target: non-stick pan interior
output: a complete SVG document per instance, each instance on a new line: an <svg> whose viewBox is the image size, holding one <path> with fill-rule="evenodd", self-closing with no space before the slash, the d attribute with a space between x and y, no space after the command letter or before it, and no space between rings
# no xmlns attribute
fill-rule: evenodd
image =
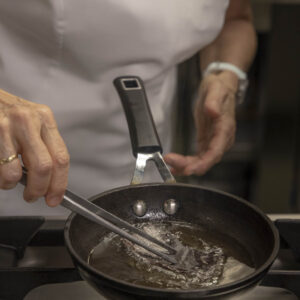
<svg viewBox="0 0 300 300"><path fill-rule="evenodd" d="M205 227L209 233L214 234L218 232L218 239L227 239L227 244L232 242L233 247L238 249L231 249L239 254L241 258L250 256L256 270L261 269L262 271L270 266L276 256L278 248L278 238L276 230L271 222L258 210L253 206L238 198L228 194L195 186L180 184L147 184L120 188L93 197L92 201L108 211L132 223L143 221L170 220L184 221ZM102 237L107 233L106 229L89 221L82 217L74 214L68 221L66 229L66 236L67 244L73 255L82 262L86 262L91 249L98 244ZM178 202L179 208L175 215L171 216L167 215L163 210L163 203L169 199L174 199ZM142 217L137 217L134 213L132 207L137 200L145 200L147 207L147 213Z"/></svg>

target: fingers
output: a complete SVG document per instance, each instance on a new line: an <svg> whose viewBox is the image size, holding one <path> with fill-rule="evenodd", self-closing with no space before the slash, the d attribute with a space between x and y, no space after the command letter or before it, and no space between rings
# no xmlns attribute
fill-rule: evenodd
<svg viewBox="0 0 300 300"><path fill-rule="evenodd" d="M181 175L188 164L188 158L185 156L175 153L170 153L164 156L164 158L165 162L171 167L170 170L174 175ZM185 175L189 175L191 174L187 174Z"/></svg>
<svg viewBox="0 0 300 300"><path fill-rule="evenodd" d="M27 124L26 133L30 136L23 135L23 140L21 137L21 143L27 151L23 151L24 162L28 170L28 177L27 186L24 192L24 200L31 201L42 196L46 196L46 203L50 206L57 206L61 201L67 185L69 162L69 156L65 145L59 133L51 110L46 106L40 105L37 109L41 123L41 127L38 133L32 129L30 124Z"/></svg>
<svg viewBox="0 0 300 300"><path fill-rule="evenodd" d="M215 134L210 141L207 147L204 152L194 156L184 156L179 154L173 153L169 153L164 157L167 164L171 166L171 172L175 175L181 175L188 176L194 174L198 175L202 175L208 171L212 166L216 164L220 161L224 154L232 145L234 141L235 125L228 120L227 124L222 123L216 130Z"/></svg>
<svg viewBox="0 0 300 300"><path fill-rule="evenodd" d="M234 141L235 130L235 126L232 122L228 120L226 124L222 123L216 130L215 134L212 138L206 150L203 154L199 156L195 156L195 159L191 163L186 165L184 173L191 174L202 175L208 171L211 167L220 162L224 154L232 145Z"/></svg>
<svg viewBox="0 0 300 300"><path fill-rule="evenodd" d="M193 166L195 163L199 158L196 156L186 156L175 153L170 153L164 156L164 158L165 162L171 167L170 171L175 175L183 175L187 176L193 174L192 170L188 169L188 166Z"/></svg>
<svg viewBox="0 0 300 300"><path fill-rule="evenodd" d="M34 124L26 120L23 124L23 134L17 133L18 141L22 148L22 157L24 164L28 171L27 178L27 182L26 186L24 190L23 196L26 201L31 202L36 201L40 197L44 196L47 192L49 184L51 179L52 173L52 159L47 148L43 142L40 136L39 131L34 128Z"/></svg>
<svg viewBox="0 0 300 300"><path fill-rule="evenodd" d="M58 131L55 123L54 118L50 117L51 118L50 122L46 122L42 129L42 138L44 142L47 147L52 159L53 166L52 171L52 175L51 179L46 196L46 203L50 206L54 206L58 205L61 201L68 183L69 155L67 149Z"/></svg>
<svg viewBox="0 0 300 300"><path fill-rule="evenodd" d="M234 100L228 96L218 97L214 94L210 94L202 108L202 113L198 120L197 132L198 134L198 145L199 149L197 155L193 156L185 156L173 153L171 153L165 156L166 161L171 167L171 172L175 175L183 175L187 176L193 174L202 175L208 171L211 167L219 162L225 153L232 145L234 141L236 124L235 125L234 106L235 108Z"/></svg>
<svg viewBox="0 0 300 300"><path fill-rule="evenodd" d="M69 157L68 152L58 131L54 117L50 108L44 105L38 104L19 98L0 89L0 159L7 158L14 154L20 154L23 162L28 171L27 178L27 185L24 191L24 199L30 202L35 200L40 197L45 196L48 206L55 206L61 202L67 182L69 163ZM22 172L20 161L17 159L0 166L0 188L5 189L13 188L21 178Z"/></svg>

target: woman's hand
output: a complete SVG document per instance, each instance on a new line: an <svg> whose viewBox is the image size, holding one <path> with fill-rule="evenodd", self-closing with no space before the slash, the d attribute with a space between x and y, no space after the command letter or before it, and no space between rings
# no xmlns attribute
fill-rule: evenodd
<svg viewBox="0 0 300 300"><path fill-rule="evenodd" d="M233 145L235 138L236 123L235 118L236 93L238 84L238 80L236 75L229 71L224 71L217 74L211 74L205 77L202 81L199 90L199 96L196 103L194 116L197 132L197 141L198 151L196 155L192 156L185 156L174 153L165 154L165 161L171 166L171 172L175 175L202 175L222 159L224 153Z"/></svg>
<svg viewBox="0 0 300 300"><path fill-rule="evenodd" d="M229 71L224 71L217 74L211 74L204 78L200 87L199 97L195 111L195 116L197 131L198 150L196 155L192 156L187 156L171 153L165 156L165 160L171 167L171 171L177 175L189 175L193 174L202 175L207 171L215 164L220 161L224 153L230 148L234 141L236 125L235 118L235 95L237 90L238 82L237 76L233 73ZM223 27L217 38L210 44L200 51L200 65L202 72L211 62L225 62L233 64L242 70L247 71L254 57L256 49L256 38L255 31L252 21L252 16L250 0L230 0L229 6L227 10Z"/></svg>
<svg viewBox="0 0 300 300"><path fill-rule="evenodd" d="M61 136L58 131L56 123L51 109L45 105L37 104L33 103L10 94L0 89L0 160L7 158L15 154L20 154L24 165L28 171L27 180L27 185L24 191L24 199L30 203L45 195L46 203L50 206L55 206L60 203L67 185L69 164L69 154ZM0 189L10 189L16 186L22 175L22 171L21 164L19 159L15 159L9 162L0 165Z"/></svg>

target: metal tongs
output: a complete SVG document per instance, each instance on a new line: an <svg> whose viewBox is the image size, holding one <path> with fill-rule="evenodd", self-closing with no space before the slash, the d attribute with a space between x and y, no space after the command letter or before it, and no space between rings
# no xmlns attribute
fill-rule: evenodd
<svg viewBox="0 0 300 300"><path fill-rule="evenodd" d="M60 205L102 226L123 237L166 260L171 263L175 264L177 261L175 256L176 250L164 243L147 234L147 233L143 231L138 229L127 222L121 219L115 215L110 213L86 199L68 190L66 190L62 201ZM151 242L161 247L167 251L167 253L162 252L155 249L133 235L128 232L134 233ZM23 166L23 175L20 183L26 186L27 178L27 171ZM129 232L125 231L124 229L128 230Z"/></svg>
<svg viewBox="0 0 300 300"><path fill-rule="evenodd" d="M115 79L114 83L120 96L127 119L129 128L133 152L134 156L137 157L136 166L131 184L138 184L142 182L145 167L149 160L154 161L164 181L171 183L175 181L161 155L162 149L156 130L141 79L137 77L122 77ZM123 220L80 196L79 196L68 190L67 189L60 205L100 225L125 238L173 264L178 262L177 250L151 236L144 231L140 230ZM167 252L160 251L152 247L132 234L133 233L150 242L159 246ZM27 174L27 170L23 167L23 176L21 180L22 184L26 185Z"/></svg>

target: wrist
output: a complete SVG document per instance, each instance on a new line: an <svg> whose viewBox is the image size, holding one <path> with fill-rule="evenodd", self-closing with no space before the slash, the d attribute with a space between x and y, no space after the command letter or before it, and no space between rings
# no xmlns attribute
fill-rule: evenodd
<svg viewBox="0 0 300 300"><path fill-rule="evenodd" d="M215 74L222 83L227 87L235 94L237 93L239 84L239 79L236 74L230 71L226 70L222 71L221 71L216 74Z"/></svg>
<svg viewBox="0 0 300 300"><path fill-rule="evenodd" d="M211 62L203 72L203 77L213 74L217 76L225 85L233 91L236 97L238 103L242 103L247 89L248 83L247 74L242 70L238 67L230 63L222 62Z"/></svg>

